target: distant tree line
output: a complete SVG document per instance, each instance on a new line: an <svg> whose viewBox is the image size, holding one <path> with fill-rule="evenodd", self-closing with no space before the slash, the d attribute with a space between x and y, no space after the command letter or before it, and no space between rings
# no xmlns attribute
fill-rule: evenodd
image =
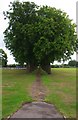
<svg viewBox="0 0 78 120"><path fill-rule="evenodd" d="M0 66L4 67L15 68L22 68L27 67L27 64L23 65L21 63L15 64L11 64L7 65L7 60L8 62L7 57L7 55L3 49L0 49ZM52 68L61 68L62 67L67 68L74 67L78 67L78 61L74 60L71 60L67 63L69 64L60 64L62 65L54 64L56 65L52 64L51 67Z"/></svg>
<svg viewBox="0 0 78 120"><path fill-rule="evenodd" d="M70 60L72 61L69 61L68 65L74 67L78 67L78 61L74 60Z"/></svg>
<svg viewBox="0 0 78 120"><path fill-rule="evenodd" d="M22 65L18 63L19 64L10 64L6 66L9 68L26 68L26 65Z"/></svg>
<svg viewBox="0 0 78 120"><path fill-rule="evenodd" d="M68 68L75 67L73 68L78 67L78 61L74 60L72 60L67 63L69 64L60 64L62 65L54 64L56 65L52 64L51 67L52 68ZM7 65L7 67L12 68L27 68L27 65L22 65L18 63L19 64L13 64Z"/></svg>
<svg viewBox="0 0 78 120"><path fill-rule="evenodd" d="M63 64L59 65L55 64L57 65L51 65L51 68L62 68L60 67L67 68L74 67L78 67L78 61L75 60L71 60L67 63L69 64Z"/></svg>

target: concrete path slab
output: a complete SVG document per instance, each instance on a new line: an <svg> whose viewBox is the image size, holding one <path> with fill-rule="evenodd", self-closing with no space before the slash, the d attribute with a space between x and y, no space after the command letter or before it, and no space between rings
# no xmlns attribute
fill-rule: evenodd
<svg viewBox="0 0 78 120"><path fill-rule="evenodd" d="M43 102L33 102L31 103L25 104L23 107L14 114L13 114L9 120L11 120L11 118L63 118L63 117L56 109L54 105Z"/></svg>

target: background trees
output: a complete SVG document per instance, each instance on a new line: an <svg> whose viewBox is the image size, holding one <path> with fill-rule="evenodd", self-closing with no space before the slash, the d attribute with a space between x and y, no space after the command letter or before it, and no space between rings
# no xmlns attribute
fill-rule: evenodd
<svg viewBox="0 0 78 120"><path fill-rule="evenodd" d="M2 50L4 49L0 49L0 64L2 67L6 67L7 65L7 54Z"/></svg>
<svg viewBox="0 0 78 120"><path fill-rule="evenodd" d="M78 67L78 61L74 60L70 60L72 61L69 61L68 65L72 67Z"/></svg>
<svg viewBox="0 0 78 120"><path fill-rule="evenodd" d="M5 38L4 43L5 41L6 46L11 52L15 58L16 61L22 63L27 63L29 71L35 70L38 65L40 65L47 73L51 73L50 68L50 62L53 63L55 59L56 60L59 61L63 60L64 61L70 58L71 55L76 51L77 43L78 42L77 39L75 31L75 25L66 13L51 7L45 6L41 7L32 2L21 2L23 3L17 2L13 2L12 4L11 2L9 7L10 7L9 11L4 12L5 18L5 19L8 18L9 20L9 25L5 31L4 34L5 34Z"/></svg>

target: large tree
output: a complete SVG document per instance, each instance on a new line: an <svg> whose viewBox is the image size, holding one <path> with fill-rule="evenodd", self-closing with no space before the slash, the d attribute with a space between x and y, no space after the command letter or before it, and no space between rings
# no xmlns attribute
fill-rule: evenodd
<svg viewBox="0 0 78 120"><path fill-rule="evenodd" d="M21 3L17 1L18 2L15 2L11 3L9 7L10 7L9 11L4 12L5 18L8 18L9 20L9 25L5 31L4 33L5 35L4 43L5 42L7 48L11 51L14 56L16 61L22 63L27 63L28 67L30 71L34 70L39 64L46 72L51 73L50 68L50 61L52 64L55 60L59 61L63 60L64 61L70 58L70 57L76 50L77 44L78 42L75 30L76 25L70 20L68 15L64 12L55 8L50 7L46 6L40 7L35 4L36 3L30 2L23 2Z"/></svg>

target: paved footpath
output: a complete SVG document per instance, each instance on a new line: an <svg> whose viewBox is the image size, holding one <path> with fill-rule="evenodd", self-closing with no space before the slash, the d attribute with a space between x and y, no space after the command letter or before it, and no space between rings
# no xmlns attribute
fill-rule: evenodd
<svg viewBox="0 0 78 120"><path fill-rule="evenodd" d="M62 115L55 109L54 105L43 102L31 102L33 103L24 104L26 105L22 106L23 107L19 110L14 114L13 114L9 120L11 120L11 118L61 118L59 119L63 118L61 119L64 120Z"/></svg>

